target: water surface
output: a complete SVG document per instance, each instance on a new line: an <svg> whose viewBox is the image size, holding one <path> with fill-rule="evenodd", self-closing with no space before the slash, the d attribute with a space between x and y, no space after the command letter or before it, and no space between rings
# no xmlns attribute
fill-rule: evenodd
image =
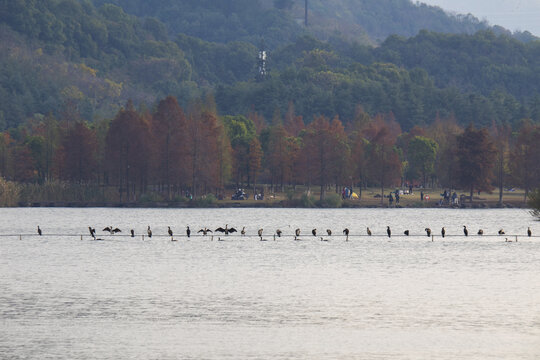
<svg viewBox="0 0 540 360"><path fill-rule="evenodd" d="M540 235L540 226L525 210L349 209L335 210L289 209L0 209L0 234L14 234L0 237L0 357L14 359L32 358L79 359L360 359L536 359L540 358L540 238L526 238L527 226ZM264 227L264 242L255 237L223 236L224 242L208 237L179 238L173 243L167 236L141 237L149 224L156 235L165 235L168 225L178 234L183 234L187 224L195 231L204 226L214 229L225 224L239 228L245 225L249 236ZM137 238L99 235L105 241L91 241L86 228L90 225L100 229L111 224L126 231L134 227ZM347 243L342 236L311 237L312 227L320 233L330 227L336 235L347 226L352 235ZM488 236L504 228L508 236L461 237L464 224L474 233L481 227ZM423 232L429 226L437 235L443 225L451 237L430 239ZM407 228L416 236L386 238L386 225L399 235ZM302 229L302 241L293 241L290 236L297 227ZM288 236L273 241L272 232L279 227ZM373 230L374 237L363 236L367 225ZM46 236L34 236L38 223ZM506 243L505 238L513 239L519 234L518 242Z"/></svg>

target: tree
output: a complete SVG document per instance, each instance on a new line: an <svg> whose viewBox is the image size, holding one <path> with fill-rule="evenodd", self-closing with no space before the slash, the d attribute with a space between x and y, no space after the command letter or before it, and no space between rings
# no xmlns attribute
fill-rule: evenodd
<svg viewBox="0 0 540 360"><path fill-rule="evenodd" d="M366 138L369 142L366 153L367 161L368 178L372 181L379 184L381 188L381 205L383 204L384 198L384 189L385 185L395 183L401 179L401 164L395 144L397 137L397 128L392 123L388 124L381 116L377 116L364 132Z"/></svg>
<svg viewBox="0 0 540 360"><path fill-rule="evenodd" d="M237 185L242 184L244 177L248 177L248 187L249 185L249 146L252 139L256 134L255 125L252 120L243 116L224 116L223 120L226 127L233 151L234 163L234 167Z"/></svg>
<svg viewBox="0 0 540 360"><path fill-rule="evenodd" d="M521 127L510 155L510 165L512 176L514 183L521 187L525 190L525 200L527 202L529 191L540 186L540 145L538 141L540 137L540 125L534 125L527 120Z"/></svg>
<svg viewBox="0 0 540 360"><path fill-rule="evenodd" d="M528 195L528 204L532 210L531 209L531 214L539 219L540 219L540 188L537 188Z"/></svg>
<svg viewBox="0 0 540 360"><path fill-rule="evenodd" d="M346 139L341 122L337 120L331 124L327 118L323 116L319 116L308 126L303 136L304 146L302 152L304 153L303 157L310 180L313 179L320 185L320 201L324 200L326 193L326 187L334 177L336 171L341 171L342 167L338 158L342 157L345 164L348 160L348 148L346 145Z"/></svg>
<svg viewBox="0 0 540 360"><path fill-rule="evenodd" d="M93 180L96 176L97 141L95 133L91 130L81 121L69 126L64 132L61 139L61 144L56 153L56 158L58 170L59 179L81 183L85 181Z"/></svg>
<svg viewBox="0 0 540 360"><path fill-rule="evenodd" d="M508 164L509 141L511 133L511 128L506 125L497 125L493 124L491 128L491 132L492 132L496 149L496 155L495 172L496 176L497 186L499 190L499 206L502 206L503 200L503 189L505 180L507 176L508 170L507 166Z"/></svg>
<svg viewBox="0 0 540 360"><path fill-rule="evenodd" d="M171 184L174 180L178 185L184 182L184 174L182 167L187 151L184 136L186 128L186 119L182 109L178 104L176 98L170 96L159 102L156 112L152 118L152 134L155 141L156 153L156 168L159 181L166 186L167 192L167 199L171 200Z"/></svg>
<svg viewBox="0 0 540 360"><path fill-rule="evenodd" d="M218 146L223 135L224 128L220 124L214 108L212 99L207 99L205 103L199 101L193 104L188 116L187 133L187 147L188 151L186 165L186 171L189 176L193 196L197 197L200 192L207 191L209 187L216 189L220 186L220 180L221 168L218 153L220 149Z"/></svg>
<svg viewBox="0 0 540 360"><path fill-rule="evenodd" d="M248 162L249 166L249 178L253 180L253 185L254 191L256 188L258 175L260 171L261 167L262 160L263 154L262 150L261 145L256 135L251 141L249 147L249 158Z"/></svg>
<svg viewBox="0 0 540 360"><path fill-rule="evenodd" d="M470 124L465 130L463 134L457 138L458 143L457 154L459 167L458 172L459 183L465 189L470 189L470 200L472 203L473 194L474 190L482 191L489 191L492 187L491 183L493 175L493 168L495 164L496 150L493 142L486 129L477 130Z"/></svg>
<svg viewBox="0 0 540 360"><path fill-rule="evenodd" d="M132 200L138 189L141 194L146 188L151 162L153 157L152 150L150 146L153 142L151 138L150 124L149 120L136 112L131 102L128 102L125 109L120 110L110 125L106 139L106 162L108 171L119 187L120 197L125 190L127 201Z"/></svg>
<svg viewBox="0 0 540 360"><path fill-rule="evenodd" d="M271 176L272 191L274 191L274 186L279 183L282 189L290 174L291 165L287 139L288 135L284 127L281 123L278 123L271 127L269 131L268 148L266 154L266 164Z"/></svg>
<svg viewBox="0 0 540 360"><path fill-rule="evenodd" d="M454 189L458 186L457 173L458 175L457 138L463 131L463 130L457 123L454 117L444 118L437 116L434 123L429 126L427 133L427 137L431 138L439 145L439 149L435 164L435 171L438 180L441 185L450 189Z"/></svg>
<svg viewBox="0 0 540 360"><path fill-rule="evenodd" d="M408 151L408 160L409 166L413 174L417 174L421 175L423 187L425 187L427 175L432 174L434 169L434 165L438 150L438 145L434 140L421 136L416 136L409 142Z"/></svg>
<svg viewBox="0 0 540 360"><path fill-rule="evenodd" d="M363 137L361 133L356 133L353 141L351 155L351 161L353 165L353 181L359 186L358 195L360 200L362 197L362 190L365 185L366 187L367 175L367 168L366 149L369 144L365 138Z"/></svg>

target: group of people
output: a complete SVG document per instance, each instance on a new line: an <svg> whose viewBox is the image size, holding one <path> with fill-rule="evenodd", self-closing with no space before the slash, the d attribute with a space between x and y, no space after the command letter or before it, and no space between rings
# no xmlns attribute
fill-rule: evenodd
<svg viewBox="0 0 540 360"><path fill-rule="evenodd" d="M459 203L459 201L457 193L454 191L451 195L451 192L445 189L443 193L444 194L441 194L442 199L441 200L441 205L458 205Z"/></svg>
<svg viewBox="0 0 540 360"><path fill-rule="evenodd" d="M393 205L394 199L394 195L395 197L395 201L397 206L398 205L400 201L400 190L398 189L396 189L395 192L390 192L389 197L389 205Z"/></svg>
<svg viewBox="0 0 540 360"><path fill-rule="evenodd" d="M353 196L352 195L353 191L347 187L343 188L341 195L342 196L342 200L349 199Z"/></svg>

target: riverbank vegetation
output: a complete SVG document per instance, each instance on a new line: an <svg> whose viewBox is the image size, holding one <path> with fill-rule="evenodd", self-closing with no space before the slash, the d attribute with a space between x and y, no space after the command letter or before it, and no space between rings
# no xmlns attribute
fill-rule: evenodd
<svg viewBox="0 0 540 360"><path fill-rule="evenodd" d="M450 190L460 189L468 195L464 200L473 201L477 193L497 190L500 205L506 190L519 187L523 190L523 203L540 182L540 126L525 119L515 128L494 124L489 127L477 128L472 125L463 128L452 118L437 118L432 125L403 131L391 113L372 117L359 107L353 121L344 125L337 116L330 119L321 115L306 126L302 117L296 114L292 102L284 115L276 112L269 123L256 111L244 116L220 116L211 97L191 103L187 109L182 108L173 96L159 101L155 109L137 108L130 101L112 119L88 123L75 115L58 119L51 114L0 134L0 174L3 178L3 205L13 205L18 200L26 202L64 201L87 202L141 203L198 201L202 204L211 204L217 199L227 199L234 189L245 188L249 197L259 194L267 197L280 192L294 206L338 207L342 205L342 192L345 187L354 190L360 201L365 201L366 189L378 187L378 204L386 205L387 188L414 189L440 188Z"/></svg>

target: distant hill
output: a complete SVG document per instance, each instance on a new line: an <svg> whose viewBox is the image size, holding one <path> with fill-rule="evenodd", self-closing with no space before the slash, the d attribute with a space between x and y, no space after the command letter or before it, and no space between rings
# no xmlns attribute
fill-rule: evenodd
<svg viewBox="0 0 540 360"><path fill-rule="evenodd" d="M359 106L371 114L391 113L405 129L429 123L438 116L454 116L463 123L519 122L524 116L540 121L540 43L527 33L512 34L498 27L477 31L488 26L472 18L453 17L436 8L413 4L405 0L342 0L326 1L310 0L310 25L307 32L301 22L303 0L232 0L228 1L200 0L113 0L117 5L98 0L0 0L0 129L17 126L29 118L52 114L58 117L78 115L87 120L110 117L130 98L137 105L153 106L157 99L173 94L183 106L207 93L214 93L219 112L224 115L246 114L255 110L270 121L277 110L284 114L292 103L307 123L319 114L331 117L337 115L346 123L354 118ZM269 74L264 80L257 77L257 53L262 41L267 45ZM413 37L406 36L421 26L421 18L427 24L442 26L438 31L460 32L456 34L422 30ZM410 33L389 36L374 47L374 40L394 30Z"/></svg>
<svg viewBox="0 0 540 360"><path fill-rule="evenodd" d="M246 41L258 46L262 39L271 49L292 41L303 33L304 0L229 0L225 1L205 0L92 0L97 7L110 2L121 7L127 12L142 17L154 17L166 24L171 35L180 33L214 42ZM409 37L414 36L422 29L445 33L472 33L490 28L489 24L470 15L456 15L445 12L441 8L407 0L309 0L309 27L308 32L320 39L325 40L337 35L363 43L380 43L393 34ZM515 34L526 41L534 37L528 32ZM495 33L508 32L504 28L496 27Z"/></svg>

